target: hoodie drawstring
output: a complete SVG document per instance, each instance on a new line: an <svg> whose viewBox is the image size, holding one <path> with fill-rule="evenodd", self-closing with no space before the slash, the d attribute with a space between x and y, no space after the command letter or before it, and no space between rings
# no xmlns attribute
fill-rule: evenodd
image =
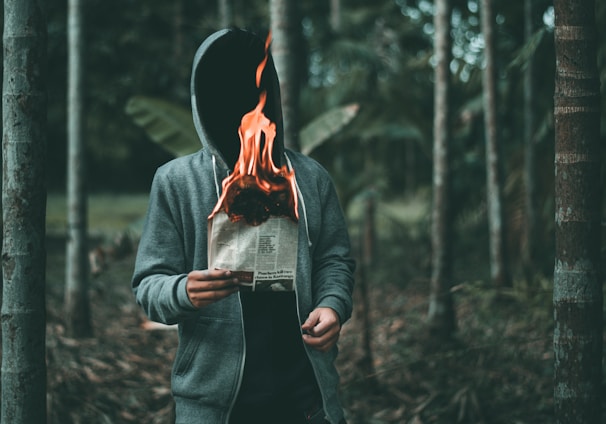
<svg viewBox="0 0 606 424"><path fill-rule="evenodd" d="M312 244L309 232L308 220L307 219L306 208L303 196L298 184L295 175L295 186L297 191L297 195L301 203L302 207L305 224L305 228L308 242L308 246L311 248ZM289 170L292 171L293 167L288 155L284 152L288 166Z"/></svg>
<svg viewBox="0 0 606 424"><path fill-rule="evenodd" d="M213 153L212 158L213 170L215 186L216 190L217 198L218 200L220 197L220 189L218 181L216 166L216 158L214 154Z"/></svg>

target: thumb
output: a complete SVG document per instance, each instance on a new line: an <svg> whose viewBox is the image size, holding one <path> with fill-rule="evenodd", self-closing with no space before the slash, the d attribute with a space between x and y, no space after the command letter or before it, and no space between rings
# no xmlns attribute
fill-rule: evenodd
<svg viewBox="0 0 606 424"><path fill-rule="evenodd" d="M302 328L304 330L309 330L311 329L318 323L319 319L319 313L317 309L311 312L305 322L303 323Z"/></svg>

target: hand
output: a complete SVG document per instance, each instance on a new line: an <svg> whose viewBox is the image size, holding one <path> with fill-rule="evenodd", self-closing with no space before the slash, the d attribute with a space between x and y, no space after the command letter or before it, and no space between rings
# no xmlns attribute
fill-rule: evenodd
<svg viewBox="0 0 606 424"><path fill-rule="evenodd" d="M197 308L201 308L209 305L230 295L239 291L238 282L237 278L231 278L231 271L223 269L217 269L213 270L209 270L193 271L189 273L187 277L186 288L187 294L192 304Z"/></svg>
<svg viewBox="0 0 606 424"><path fill-rule="evenodd" d="M341 328L339 317L333 309L320 307L312 311L305 322L302 326L302 330L304 331L303 340L306 344L313 348L322 352L326 352L334 346L338 340Z"/></svg>

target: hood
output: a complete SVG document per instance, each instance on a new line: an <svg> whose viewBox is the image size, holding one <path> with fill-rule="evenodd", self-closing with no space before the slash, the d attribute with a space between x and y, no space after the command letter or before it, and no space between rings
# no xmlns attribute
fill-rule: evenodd
<svg viewBox="0 0 606 424"><path fill-rule="evenodd" d="M257 67L265 55L265 40L254 33L239 29L226 29L215 32L202 42L194 57L191 80L191 99L194 124L202 144L232 171L239 156L240 144L238 130L242 116L254 109L258 103L260 94L263 90L267 91L267 102L263 111L268 118L276 124L276 137L272 154L274 163L279 166L284 163L283 156L284 148L282 116L278 76L270 53L261 80L261 88L256 88L255 77Z"/></svg>

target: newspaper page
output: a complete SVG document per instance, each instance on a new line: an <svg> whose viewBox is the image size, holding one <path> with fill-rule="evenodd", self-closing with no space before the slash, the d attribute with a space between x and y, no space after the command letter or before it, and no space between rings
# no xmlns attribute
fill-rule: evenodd
<svg viewBox="0 0 606 424"><path fill-rule="evenodd" d="M265 222L257 226L252 226L243 221L231 222L225 212L221 211L209 220L208 237L208 263L210 269L218 268L231 270L235 277L239 278L241 291L293 291L295 287L295 281L297 261L298 233L298 224L288 217L271 217Z"/></svg>

